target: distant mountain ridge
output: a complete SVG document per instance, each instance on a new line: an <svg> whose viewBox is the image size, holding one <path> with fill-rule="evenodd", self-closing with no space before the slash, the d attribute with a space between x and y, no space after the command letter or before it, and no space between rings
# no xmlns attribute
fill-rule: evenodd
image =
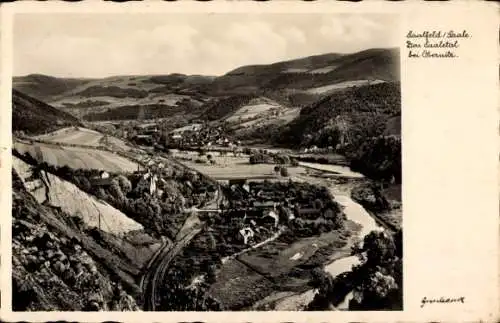
<svg viewBox="0 0 500 323"><path fill-rule="evenodd" d="M289 111L290 115L280 119L285 123L298 114L292 111L307 107L327 96L352 88L378 83L399 81L400 77L399 48L373 48L350 54L328 53L268 64L240 66L221 76L188 75L177 73L161 75L112 76L101 79L71 79L57 78L35 74L14 78L14 87L51 105L84 120L96 121L113 120L136 120L143 109L149 118L168 118L174 115L186 115L188 119L197 114L200 120L213 121L227 119L254 98L268 98L282 106L281 114ZM257 127L257 122L249 124L251 128ZM249 106L250 110L260 108L256 106Z"/></svg>
<svg viewBox="0 0 500 323"><path fill-rule="evenodd" d="M28 134L33 135L52 131L67 126L76 126L81 125L80 121L75 117L37 99L24 94L13 88L12 95L12 131L22 131Z"/></svg>
<svg viewBox="0 0 500 323"><path fill-rule="evenodd" d="M31 74L24 76L13 77L13 87L20 91L45 102L50 102L53 97L55 96L71 90L77 87L92 81L92 79L62 78L39 74Z"/></svg>
<svg viewBox="0 0 500 323"><path fill-rule="evenodd" d="M349 80L359 80L363 79L374 80L395 81L399 80L399 49L370 49L352 54L331 54L317 55L304 58L266 65L255 65L243 66L231 71L224 75L215 79L213 83L214 90L218 92L242 92L254 90L275 90L285 88L302 89L321 86Z"/></svg>

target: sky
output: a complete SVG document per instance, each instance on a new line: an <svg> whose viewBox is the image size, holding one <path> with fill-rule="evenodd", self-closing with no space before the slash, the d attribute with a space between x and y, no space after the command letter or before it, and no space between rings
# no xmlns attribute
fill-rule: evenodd
<svg viewBox="0 0 500 323"><path fill-rule="evenodd" d="M222 75L239 66L270 63L324 53L350 53L370 48L397 47L398 16L387 14L320 14L316 13L298 14L258 14L228 13L206 14L197 13L157 14L152 13L132 14L91 14L24 13L16 15L14 22L14 75L19 76L35 73L61 77L84 77L95 78L116 75L146 75L175 73L213 75Z"/></svg>

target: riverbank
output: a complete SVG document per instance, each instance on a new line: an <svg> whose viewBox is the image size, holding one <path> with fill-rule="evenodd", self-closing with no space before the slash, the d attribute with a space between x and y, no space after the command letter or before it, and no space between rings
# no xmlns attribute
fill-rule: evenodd
<svg viewBox="0 0 500 323"><path fill-rule="evenodd" d="M342 207L347 219L346 223L358 225L356 229L346 228L354 235L343 241L343 246L335 247L334 241L339 242L337 237L331 237L325 240L318 236L296 242L294 246L286 245L280 247L280 243L271 241L266 245L261 247L230 261L227 272L232 274L224 279L231 282L231 287L223 295L227 293L229 298L235 298L236 289L243 294L248 287L248 283L242 283L242 288L236 288L237 282L242 278L240 271L250 268L255 271L254 264L259 264L259 275L249 271L247 279L253 275L258 277L263 276L260 287L255 287L251 293L255 294L256 302L246 310L303 310L314 298L316 290L308 288L308 278L304 271L309 271L315 266L321 265L324 270L334 277L350 271L353 266L360 264L360 257L351 255L352 246L363 241L364 237L372 231L380 231L385 229L377 223L376 216L369 212L361 205L351 198L351 192L353 188L361 183L370 182L363 175L352 171L347 167L340 165L328 165L302 162L296 167L290 167L290 177L281 177L274 172L274 164L252 165L248 163L248 156L222 156L216 153L210 157L215 160L216 165L205 165L186 160L179 161L189 165L208 176L228 176L227 173L238 173L238 177L246 178L251 181L259 180L262 175L276 177L270 180L289 180L308 183L326 187L334 198ZM282 263L289 267L288 277L278 275L280 283L266 280L268 275L263 275L264 264L276 257L283 258ZM194 157L196 152L182 152L181 156L190 155ZM278 284L287 288L278 289L272 284ZM280 267L272 270L281 272L286 270ZM307 268L298 265L302 262L307 262ZM346 307L348 302L344 301L339 308ZM179 152L174 152L174 156L178 156ZM298 277L290 276L292 272ZM321 239L325 242L320 245Z"/></svg>
<svg viewBox="0 0 500 323"><path fill-rule="evenodd" d="M379 226L373 217L360 205L352 200L349 195L334 195L336 200L344 207L344 212L348 220L352 221L358 224L362 227L358 234L358 241L361 242L367 234L373 231L380 231L384 229ZM275 302L273 310L288 311L293 311L304 310L307 306L314 298L317 290L311 289L308 291L296 294L284 296ZM352 255L349 253L335 259L324 265L324 270L329 273L333 278L343 273L348 272L356 265L361 263L360 258L356 255ZM345 301L340 304L339 309L346 306Z"/></svg>

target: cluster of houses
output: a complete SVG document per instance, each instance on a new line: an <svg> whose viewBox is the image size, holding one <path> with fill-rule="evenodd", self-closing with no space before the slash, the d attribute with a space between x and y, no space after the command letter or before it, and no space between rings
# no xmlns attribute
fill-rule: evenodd
<svg viewBox="0 0 500 323"><path fill-rule="evenodd" d="M205 126L201 124L192 124L175 130L169 133L168 140L168 146L175 147L183 146L186 147L205 147L218 146L231 148L238 145L238 142L233 142L223 134L223 129L220 127L215 127Z"/></svg>
<svg viewBox="0 0 500 323"><path fill-rule="evenodd" d="M157 123L147 123L143 124L135 125L134 129L136 133L136 134L132 139L136 142L140 144L150 145L154 144L154 142L153 135L159 132L159 128Z"/></svg>
<svg viewBox="0 0 500 323"><path fill-rule="evenodd" d="M239 234L244 244L251 244L257 235L261 235L263 231L267 232L277 230L279 226L284 225L297 218L302 218L307 219L320 217L321 210L311 207L303 207L288 198L281 201L277 200L276 195L257 186L251 188L246 179L234 179L229 181L228 189L230 194L239 195L239 200L244 202L238 205L231 205L230 209L237 210L243 222L243 227L239 230Z"/></svg>

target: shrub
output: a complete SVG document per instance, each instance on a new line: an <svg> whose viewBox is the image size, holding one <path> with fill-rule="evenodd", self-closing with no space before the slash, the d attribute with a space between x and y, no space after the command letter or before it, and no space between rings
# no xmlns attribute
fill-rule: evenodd
<svg viewBox="0 0 500 323"><path fill-rule="evenodd" d="M286 155L276 155L274 158L275 162L278 164L290 164L290 158Z"/></svg>
<svg viewBox="0 0 500 323"><path fill-rule="evenodd" d="M250 156L249 161L251 164L268 163L272 161L271 157L266 154L262 153L258 153Z"/></svg>
<svg viewBox="0 0 500 323"><path fill-rule="evenodd" d="M288 169L286 167L282 167L280 171L281 176L286 177L290 176L289 175Z"/></svg>

